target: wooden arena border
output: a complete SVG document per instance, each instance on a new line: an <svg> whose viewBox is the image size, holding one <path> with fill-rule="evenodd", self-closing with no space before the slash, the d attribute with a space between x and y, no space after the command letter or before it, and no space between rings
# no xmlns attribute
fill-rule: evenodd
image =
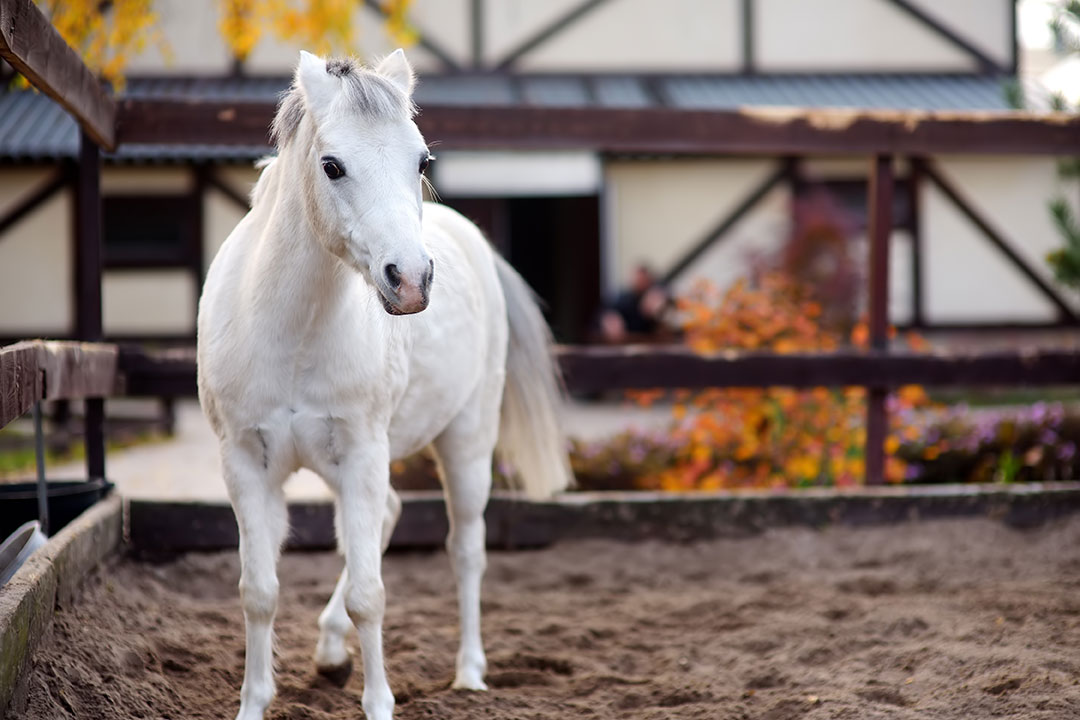
<svg viewBox="0 0 1080 720"><path fill-rule="evenodd" d="M37 550L0 591L0 718L11 707L18 708L25 700L25 678L33 653L50 625L57 609L71 607L79 586L88 573L121 547L123 523L121 498L115 494L90 508L48 541L44 548Z"/></svg>
<svg viewBox="0 0 1080 720"><path fill-rule="evenodd" d="M494 493L486 511L487 547L503 550L542 547L562 540L600 538L633 541L653 539L680 542L751 535L770 528L797 526L813 527L878 525L909 521L965 517L990 517L1015 527L1030 527L1080 511L1080 482L973 485L966 484L891 486L842 490L827 488L775 491L725 491L696 493L614 492L567 493L547 502L528 501L509 493ZM238 532L232 508L226 503L131 500L127 511L132 549L150 557L190 551L213 551L237 548ZM391 550L442 548L449 530L441 492L435 491L402 492L403 512L391 540ZM290 502L290 533L286 545L288 550L324 550L336 547L333 504L328 501Z"/></svg>

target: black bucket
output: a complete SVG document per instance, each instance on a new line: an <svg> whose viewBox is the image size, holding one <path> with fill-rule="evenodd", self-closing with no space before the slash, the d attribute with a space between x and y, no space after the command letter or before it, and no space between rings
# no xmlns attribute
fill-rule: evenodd
<svg viewBox="0 0 1080 720"><path fill-rule="evenodd" d="M48 483L49 534L53 535L111 491L112 484L101 478L88 481L52 481ZM26 522L38 519L37 484L31 483L0 484L0 539L8 536Z"/></svg>

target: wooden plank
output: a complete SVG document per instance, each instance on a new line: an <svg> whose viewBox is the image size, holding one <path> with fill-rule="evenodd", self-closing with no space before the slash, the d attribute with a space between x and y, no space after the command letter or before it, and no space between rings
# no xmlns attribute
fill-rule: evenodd
<svg viewBox="0 0 1080 720"><path fill-rule="evenodd" d="M44 377L38 366L39 348L35 342L23 342L0 349L0 428L27 413L37 401L42 399L44 391Z"/></svg>
<svg viewBox="0 0 1080 720"><path fill-rule="evenodd" d="M38 364L44 372L45 383L44 398L49 400L66 399L107 398L118 394L118 349L115 345L51 341L40 343Z"/></svg>
<svg viewBox="0 0 1080 720"><path fill-rule="evenodd" d="M111 151L116 148L116 104L93 73L53 27L50 22L31 0L0 0L0 55L36 87L57 102L75 118L96 144Z"/></svg>
<svg viewBox="0 0 1080 720"><path fill-rule="evenodd" d="M569 390L584 393L626 389L735 387L898 386L908 384L968 387L1003 385L1074 385L1080 382L1080 351L1005 351L981 353L932 354L849 350L832 353L779 354L759 352L727 352L703 355L682 346L563 346L556 351ZM193 396L196 392L196 363L193 349L149 353L137 347L121 348L119 367L126 393L135 396Z"/></svg>
<svg viewBox="0 0 1080 720"><path fill-rule="evenodd" d="M761 155L821 153L843 155L890 154L929 155L947 153L1080 155L1080 117L1063 114L1037 114L1018 112L939 112L829 109L763 108L728 111L684 111L665 108L626 109L608 108L486 107L425 106L416 121L428 141L439 141L444 148L592 149L608 153ZM275 111L274 103L147 99L125 101L120 108L119 140L123 143L268 145L268 129Z"/></svg>
<svg viewBox="0 0 1080 720"><path fill-rule="evenodd" d="M26 341L0 349L0 428L29 411L34 403L43 399L82 399L110 397L118 393L118 351L116 346L71 342Z"/></svg>

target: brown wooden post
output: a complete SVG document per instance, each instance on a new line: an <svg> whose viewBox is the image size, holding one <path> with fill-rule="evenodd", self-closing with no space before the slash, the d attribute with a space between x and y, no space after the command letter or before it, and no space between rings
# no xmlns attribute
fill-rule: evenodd
<svg viewBox="0 0 1080 720"><path fill-rule="evenodd" d="M871 349L881 351L888 348L889 255L894 193L893 159L891 155L876 155L872 162L868 192L869 225L868 230L870 244L869 261L869 337ZM886 404L887 388L883 386L868 386L865 462L865 481L868 486L884 483L885 453L884 449L887 426Z"/></svg>
<svg viewBox="0 0 1080 720"><path fill-rule="evenodd" d="M909 198L911 257L911 274L912 310L911 325L915 328L923 328L926 324L924 301L924 264L925 258L922 231L922 208L921 197L922 175L922 158L912 156L909 160L908 192Z"/></svg>
<svg viewBox="0 0 1080 720"><path fill-rule="evenodd" d="M77 172L76 225L76 328L79 341L100 342L103 336L102 321L102 278L103 258L102 235L102 207L100 189L101 159L100 150L91 137L84 130L80 136L80 153ZM88 398L85 402L85 436L88 479L105 478L104 398Z"/></svg>

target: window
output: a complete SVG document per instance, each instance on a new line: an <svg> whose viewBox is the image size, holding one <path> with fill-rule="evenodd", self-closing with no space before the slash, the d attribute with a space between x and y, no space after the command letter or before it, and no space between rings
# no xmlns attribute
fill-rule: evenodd
<svg viewBox="0 0 1080 720"><path fill-rule="evenodd" d="M200 215L193 207L192 198L185 196L113 196L103 198L103 225L105 266L113 268L156 267L184 267L197 266L199 261L199 235L197 225Z"/></svg>

